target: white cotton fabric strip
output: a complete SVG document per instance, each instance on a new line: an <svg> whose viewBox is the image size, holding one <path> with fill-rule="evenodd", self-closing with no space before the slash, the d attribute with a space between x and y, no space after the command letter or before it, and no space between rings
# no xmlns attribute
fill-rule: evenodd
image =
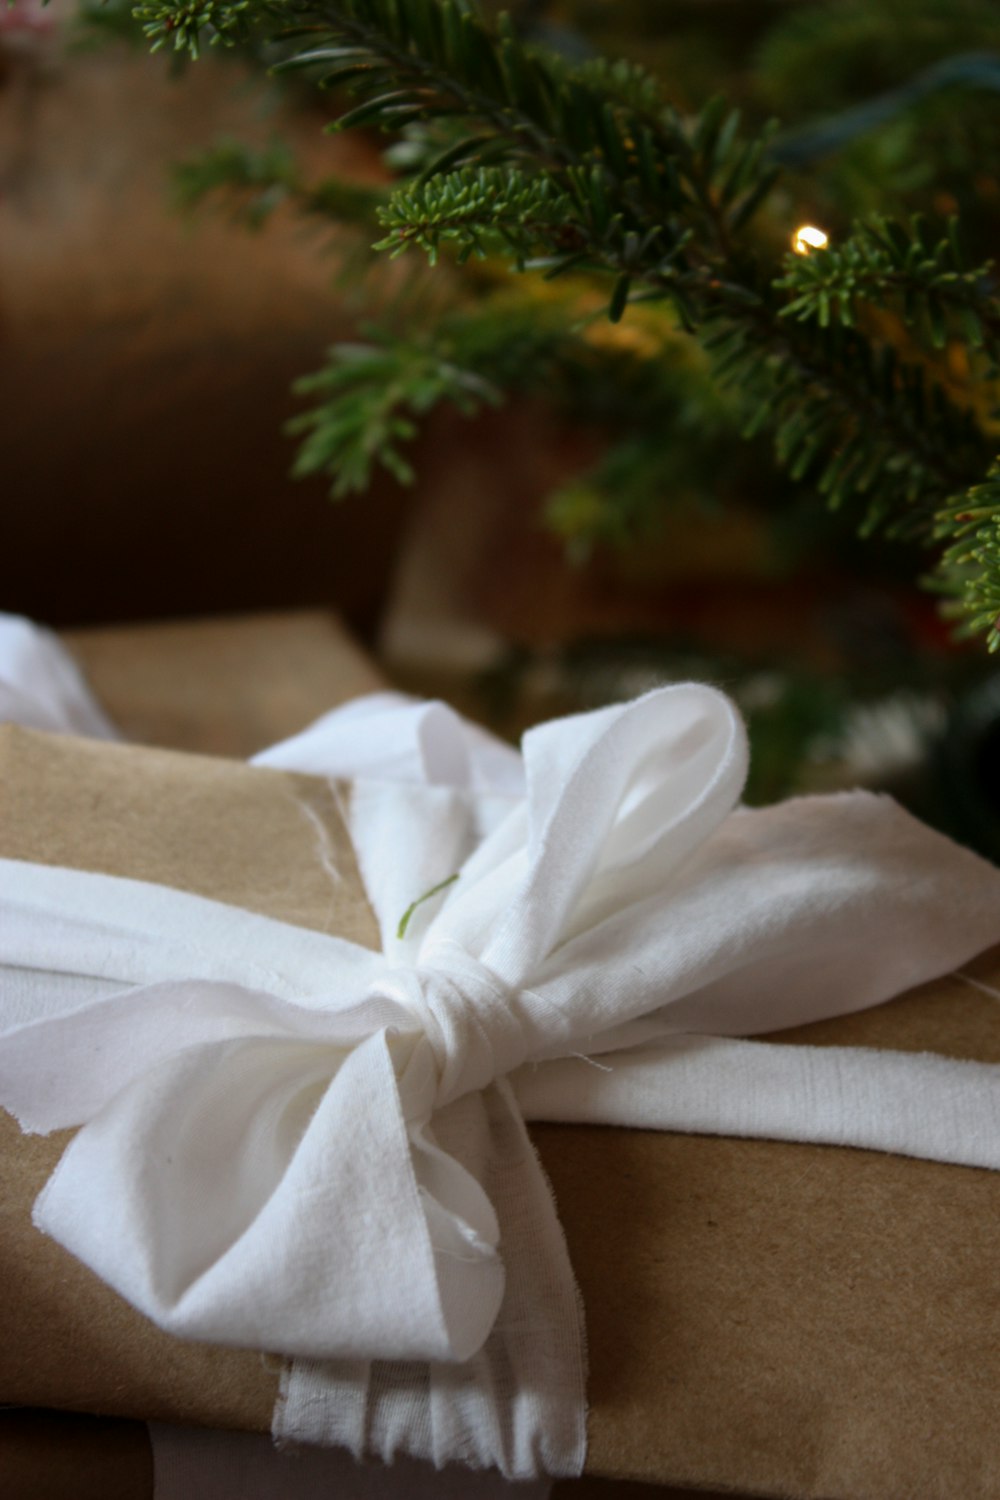
<svg viewBox="0 0 1000 1500"><path fill-rule="evenodd" d="M612 1054L600 1061L578 1058L526 1066L511 1077L513 1089L525 1119L613 1125L791 1141L802 1140L802 1119L808 1118L811 1143L888 1151L920 1158L995 1169L1000 1165L1000 1072L995 1065L925 1054L885 1052L861 1048L794 1046L704 1037L685 1037Z"/></svg>
<svg viewBox="0 0 1000 1500"><path fill-rule="evenodd" d="M715 690L688 683L531 731L521 761L446 710L381 695L336 714L257 761L353 779L350 828L383 940L380 953L141 883L0 861L1 959L9 966L0 1037L0 1100L31 1129L83 1125L36 1205L36 1221L163 1327L184 1336L278 1350L295 1357L274 1422L278 1438L334 1441L360 1451L495 1465L510 1477L579 1472L584 1458L583 1342L571 1273L547 1186L524 1132L522 1115L859 1145L998 1169L1000 1070L986 1065L852 1049L783 1047L737 1039L863 1008L952 969L1000 938L1000 872L876 796L810 798L755 812L735 809L747 767L743 729L732 705ZM52 997L40 997L30 974L55 973Z"/></svg>
<svg viewBox="0 0 1000 1500"><path fill-rule="evenodd" d="M335 709L295 736L255 755L254 764L319 776L353 779L361 771L382 781L438 785L458 790L512 797L524 796L524 768L519 752L463 718L442 702L413 700L394 692L372 693Z"/></svg>

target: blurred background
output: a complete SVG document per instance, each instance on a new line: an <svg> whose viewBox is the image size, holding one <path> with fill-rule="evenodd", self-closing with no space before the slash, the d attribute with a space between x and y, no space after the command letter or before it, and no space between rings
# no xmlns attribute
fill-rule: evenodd
<svg viewBox="0 0 1000 1500"><path fill-rule="evenodd" d="M776 466L766 437L749 440L691 344L637 308L620 323L582 323L599 372L553 400L535 371L466 415L451 401L428 413L395 473L376 465L359 491L330 499L331 473L292 474L297 448L286 426L304 408L292 382L322 367L329 346L366 337L372 319L473 318L472 304L436 303L420 271L373 264L362 222L341 200L327 213L310 184L334 181L365 199L394 167L377 132L323 133L332 104L313 90L267 77L259 56L215 51L192 65L152 55L126 5L16 2L0 12L0 607L61 627L326 605L339 612L401 687L442 696L509 735L540 717L629 696L663 680L697 676L733 692L750 720L754 751L750 801L859 784L889 790L958 837L1000 858L1000 674L980 643L958 643L919 579L923 558L906 541L858 536L858 516L833 513ZM783 247L807 224L835 237L865 212L959 214L972 260L990 257L1000 222L1000 12L986 0L525 0L511 7L522 34L566 57L629 56L654 71L683 115L721 89L754 127L777 115L786 174L768 205L760 234ZM507 306L491 284L491 315L531 331L543 327L560 297L587 309L587 288L525 281ZM963 349L944 349L961 378Z"/></svg>

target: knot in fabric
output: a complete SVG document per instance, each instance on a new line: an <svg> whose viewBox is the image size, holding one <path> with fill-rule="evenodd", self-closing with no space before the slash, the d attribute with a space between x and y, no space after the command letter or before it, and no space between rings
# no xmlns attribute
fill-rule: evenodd
<svg viewBox="0 0 1000 1500"><path fill-rule="evenodd" d="M464 1094L481 1089L523 1064L528 1054L528 1040L520 1018L517 996L493 971L456 944L436 945L431 965L391 968L375 987L379 995L395 1001L412 1014L434 1051L438 1072L437 1104L439 1108Z"/></svg>

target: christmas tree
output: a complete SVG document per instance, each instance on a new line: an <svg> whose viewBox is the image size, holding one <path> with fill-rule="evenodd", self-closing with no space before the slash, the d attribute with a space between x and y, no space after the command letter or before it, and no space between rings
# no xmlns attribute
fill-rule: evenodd
<svg viewBox="0 0 1000 1500"><path fill-rule="evenodd" d="M709 468L733 438L766 433L791 484L849 516L862 529L914 542L930 554L933 581L968 630L1000 645L1000 470L994 466L994 395L1000 314L990 262L975 252L992 217L982 204L998 187L974 162L997 131L1000 25L988 3L834 3L797 11L753 40L760 64L744 114L724 96L677 102L644 65L597 54L570 8L555 21L538 5L496 19L463 0L205 0L149 0L136 11L154 44L196 53L208 43L249 45L274 68L330 91L336 130L364 129L388 136L386 187L363 188L334 179L304 183L280 148L256 155L230 145L187 164L182 180L189 197L223 186L242 189L250 219L285 199L370 235L382 255L421 255L442 269L439 296L415 298L366 342L332 350L327 367L302 383L313 405L301 419L300 471L328 470L335 495L364 488L376 463L409 480L407 447L427 412L444 401L470 412L516 388L543 390L612 435L598 468L551 499L550 520L576 544L634 537L669 499L664 464ZM831 119L783 132L758 118L768 97L793 112L818 93L835 111ZM641 39L655 6L589 6L603 24ZM852 218L859 180L883 182L883 202ZM796 222L804 198L824 213L823 225ZM969 123L956 126L955 89L968 109ZM893 158L865 176L865 154ZM910 211L929 199L935 220Z"/></svg>

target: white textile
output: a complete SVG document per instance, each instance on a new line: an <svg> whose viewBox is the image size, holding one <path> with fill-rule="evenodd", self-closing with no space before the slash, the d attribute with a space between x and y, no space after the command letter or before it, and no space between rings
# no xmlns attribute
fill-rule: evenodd
<svg viewBox="0 0 1000 1500"><path fill-rule="evenodd" d="M1000 1070L985 1065L846 1049L784 1048L734 1039L868 1007L958 965L1000 937L1000 872L874 795L809 798L758 811L735 810L747 767L744 732L732 704L713 688L682 684L656 690L632 703L543 725L525 736L523 765L448 712L385 697L341 711L258 761L355 778L348 815L363 877L381 928L382 953L137 882L0 861L3 962L19 974L0 1040L0 1100L31 1130L83 1125L36 1205L36 1221L162 1326L183 1336L275 1349L298 1357L275 1428L285 1435L328 1437L360 1389L358 1423L337 1440L498 1464L511 1476L577 1471L583 1459L582 1360L573 1318L573 1286L546 1185L525 1138L520 1113L674 1129L771 1135L892 1150L979 1166L1000 1167ZM498 1402L488 1397L505 1329L505 1259L509 1278L531 1263L557 1312L552 1340L529 1337ZM421 1388L425 1415L424 1432L399 1434L398 1413ZM39 997L53 971L78 986L54 1007ZM510 1216L531 1201L537 1249ZM465 1426L448 1430L469 1391Z"/></svg>
<svg viewBox="0 0 1000 1500"><path fill-rule="evenodd" d="M14 723L28 728L110 739L118 738L116 732L94 699L74 662L52 633L21 617L0 614L0 723Z"/></svg>

